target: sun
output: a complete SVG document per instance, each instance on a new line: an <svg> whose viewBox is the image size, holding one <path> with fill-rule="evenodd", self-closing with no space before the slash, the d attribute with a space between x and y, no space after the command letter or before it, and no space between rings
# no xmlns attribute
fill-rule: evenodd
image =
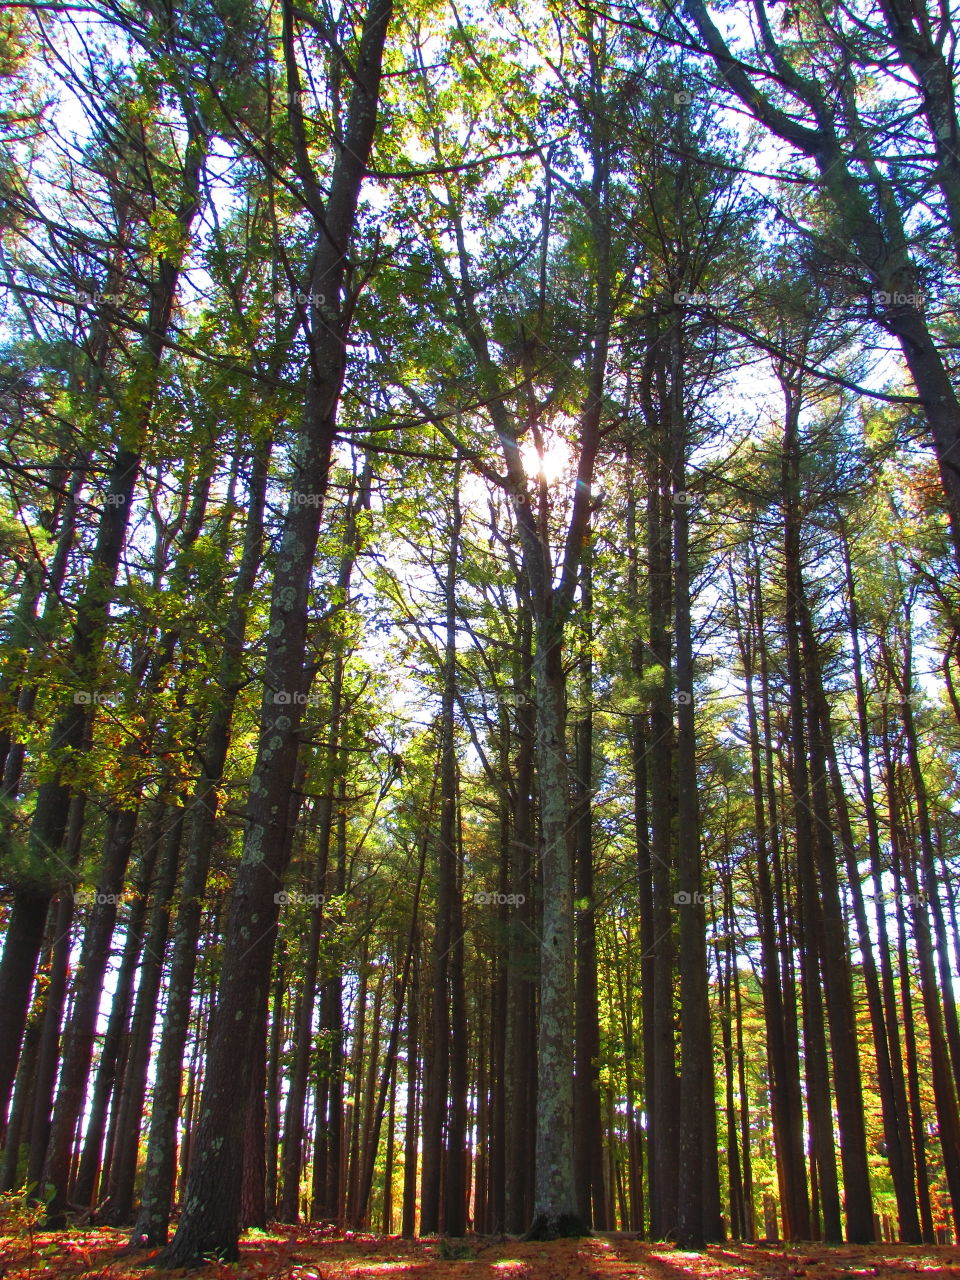
<svg viewBox="0 0 960 1280"><path fill-rule="evenodd" d="M529 439L521 446L521 459L527 476L531 479L542 479L548 486L555 485L570 474L573 462L572 448L564 437L554 432L544 433L543 441L544 445L542 456L538 452L533 440Z"/></svg>

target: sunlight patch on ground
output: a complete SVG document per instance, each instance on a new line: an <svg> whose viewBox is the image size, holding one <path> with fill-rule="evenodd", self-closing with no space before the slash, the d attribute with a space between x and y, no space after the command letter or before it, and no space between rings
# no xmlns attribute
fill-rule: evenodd
<svg viewBox="0 0 960 1280"><path fill-rule="evenodd" d="M430 1264L426 1262L413 1261L400 1263L396 1260L390 1259L385 1261L364 1263L352 1269L352 1274L383 1274L397 1269L399 1265L402 1270L409 1271L427 1268Z"/></svg>
<svg viewBox="0 0 960 1280"><path fill-rule="evenodd" d="M396 1276L413 1274L418 1271L428 1270L431 1264L426 1262L420 1262L389 1260L381 1262L365 1263L345 1267L341 1274L353 1277L378 1276Z"/></svg>
<svg viewBox="0 0 960 1280"><path fill-rule="evenodd" d="M954 1247L887 1245L833 1247L810 1243L801 1245L725 1243L699 1254L678 1250L663 1242L644 1243L631 1234L537 1243L469 1236L470 1258L441 1258L437 1239L413 1241L302 1228L274 1230L243 1242L240 1264L213 1263L190 1273L150 1270L155 1254L121 1255L128 1233L112 1228L88 1228L59 1234L40 1231L0 1235L0 1276L5 1280L178 1280L401 1280L404 1276L416 1280L858 1280L870 1276L884 1280L914 1280L924 1275L960 1280L960 1250Z"/></svg>

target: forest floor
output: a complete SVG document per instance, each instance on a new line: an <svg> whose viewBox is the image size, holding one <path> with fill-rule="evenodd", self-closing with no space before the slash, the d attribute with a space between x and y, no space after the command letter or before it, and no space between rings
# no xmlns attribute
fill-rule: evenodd
<svg viewBox="0 0 960 1280"><path fill-rule="evenodd" d="M122 1231L94 1228L55 1233L35 1231L0 1236L0 1280L165 1280L188 1276L195 1280L437 1280L785 1280L855 1280L875 1276L887 1280L916 1280L920 1277L960 1277L960 1248L887 1245L845 1247L724 1244L712 1246L702 1255L613 1234L551 1243L523 1243L508 1239L470 1238L463 1242L413 1241L357 1234L333 1235L315 1229L281 1229L246 1235L239 1264L214 1264L191 1272L160 1270L151 1265L151 1255L117 1256L127 1239Z"/></svg>

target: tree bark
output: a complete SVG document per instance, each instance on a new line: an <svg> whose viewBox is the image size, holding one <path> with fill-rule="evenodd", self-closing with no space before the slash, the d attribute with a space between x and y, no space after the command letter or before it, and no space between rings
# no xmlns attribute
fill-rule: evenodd
<svg viewBox="0 0 960 1280"><path fill-rule="evenodd" d="M755 690L755 649L764 650L759 593L759 564L751 584L748 621L757 633L755 640L750 634L751 627L741 627L736 578L731 569L730 579L741 659L745 677L747 719L756 841L757 914L760 936L767 1056L770 1074L771 1113L784 1236L786 1240L811 1239L812 1233L802 1138L802 1117L797 1059L789 1054L786 1022L788 1013L784 1002L776 928L774 894L769 863L769 845L775 831L767 824Z"/></svg>
<svg viewBox="0 0 960 1280"><path fill-rule="evenodd" d="M874 1228L858 1045L846 927L843 917L829 801L826 753L822 730L825 709L818 651L801 571L798 563L796 580L801 652L804 667L810 773L810 800L813 820L813 840L822 917L822 974L828 1012L843 1182L847 1240L851 1243L873 1243Z"/></svg>
<svg viewBox="0 0 960 1280"><path fill-rule="evenodd" d="M107 1200L97 1217L102 1221L116 1227L132 1222L140 1133L147 1090L147 1083L170 919L170 908L177 881L185 815L183 807L175 810L163 840L163 851L153 907L149 919L144 943L140 977L131 1025L127 1060L117 1103L117 1132L111 1161Z"/></svg>
<svg viewBox="0 0 960 1280"><path fill-rule="evenodd" d="M464 966L465 944L463 917L463 865L454 716L457 694L456 642L457 636L456 587L459 568L462 513L459 489L460 468L455 464L453 480L453 507L448 554L446 593L445 684L442 711L442 752L440 790L441 811L439 849L449 915L449 1110L447 1119L443 1226L447 1235L460 1238L466 1234L467 1197L466 1174L468 1088L468 1041Z"/></svg>
<svg viewBox="0 0 960 1280"><path fill-rule="evenodd" d="M404 1177L401 1234L404 1239L412 1239L416 1231L416 1201L418 1144L419 1042L419 1006L420 938L418 932L414 939L410 991L407 1008L406 1061L406 1107L404 1129Z"/></svg>
<svg viewBox="0 0 960 1280"><path fill-rule="evenodd" d="M790 776L793 804L799 898L798 940L800 944L810 1139L822 1207L825 1239L841 1241L842 1231L829 1090L827 1056L820 991L826 980L823 968L823 924L816 876L805 699L805 689L800 637L803 602L800 529L801 525L797 437L800 401L792 386L784 382L785 412L782 476L784 532L785 616L791 740Z"/></svg>
<svg viewBox="0 0 960 1280"><path fill-rule="evenodd" d="M518 583L518 653L513 684L516 712L515 800L511 833L510 891L523 897L523 901L511 915L508 935L505 1122L506 1144L505 1230L513 1234L520 1234L532 1219L536 1102L536 1038L539 959L536 941L536 862L534 851L536 824L534 785L535 717L531 679L532 655L532 626L528 602Z"/></svg>
<svg viewBox="0 0 960 1280"><path fill-rule="evenodd" d="M578 1211L585 1224L606 1231L608 1219L604 1183L599 1064L600 1041L593 855L592 802L594 776L593 712L593 643L592 555L588 533L585 543L581 573L580 613L583 623L579 669L578 697L581 703L575 729L575 791L572 813L575 847L576 933L576 1047L574 1087L575 1165Z"/></svg>
<svg viewBox="0 0 960 1280"><path fill-rule="evenodd" d="M186 844L180 890L180 903L174 927L165 1014L156 1067L141 1204L130 1244L155 1247L166 1243L176 1175L176 1134L180 1105L182 1068L190 1017L204 897L219 805L218 792L230 744L234 707L244 680L242 660L249 607L247 598L256 580L263 538L263 522L270 443L259 448L252 465L242 553L223 636L223 650L218 673L219 696L206 731L200 775L192 793L184 836Z"/></svg>
<svg viewBox="0 0 960 1280"><path fill-rule="evenodd" d="M275 970L269 1052L265 1085L266 1110L265 1125L265 1212L268 1220L276 1217L277 1207L277 1185L280 1073L280 1060L284 1029L284 999L287 976L287 953L285 944L281 944L275 964Z"/></svg>
<svg viewBox="0 0 960 1280"><path fill-rule="evenodd" d="M670 381L677 726L677 821L678 883L685 900L680 905L681 1079L680 1083L678 1243L687 1248L700 1247L708 1241L722 1238L716 1134L716 1115L711 1022L709 1005L699 803L696 764L696 736L690 575L689 514L686 473L687 438L683 381L683 356L680 314L675 315L670 334Z"/></svg>
<svg viewBox="0 0 960 1280"><path fill-rule="evenodd" d="M139 359L148 390L138 399L137 418L117 440L108 471L96 543L74 616L69 667L82 687L59 712L47 744L47 757L59 761L83 749L92 717L98 662L109 624L109 613L140 465L140 450L148 435L160 364L173 312L182 260L161 257L152 286L146 338ZM6 1112L25 1022L46 912L54 890L70 869L61 856L72 790L61 765L38 787L26 853L30 864L45 869L41 881L18 887L0 966L0 1022L6 1030L0 1055L0 1114ZM194 120L190 120L182 178L182 190L174 221L185 245L200 205L205 143ZM64 1176L61 1152L56 1161L56 1177Z"/></svg>
<svg viewBox="0 0 960 1280"><path fill-rule="evenodd" d="M923 1232L911 1169L914 1159L907 1092L899 1034L899 1020L891 965L886 913L879 904L876 913L880 975L880 995L870 994L875 978L868 983L874 1027L883 1026L885 1042L877 1044L877 1055L882 1089L889 1089L892 1101L884 1101L885 1139L889 1148L891 1169L897 1201L900 1238L908 1242L921 1243ZM840 530L847 596L854 685L856 699L860 773L868 840L869 858L875 902L882 904L883 894L879 823L873 785L873 764L868 723L857 596L849 545L845 529ZM861 933L861 946L866 970L874 969L872 945ZM874 1003L879 1003L881 1021L873 1011ZM889 1085L884 1086L883 1075L889 1075ZM846 846L853 848L849 837Z"/></svg>
<svg viewBox="0 0 960 1280"><path fill-rule="evenodd" d="M299 1218L299 1197L304 1129L304 1110L313 1040L313 1025L324 911L324 904L334 812L335 781L344 767L339 746L342 731L344 658L342 644L336 642L331 683L329 725L323 765L324 778L312 890L317 897L310 910L310 929L307 941L294 1043L295 1047L285 1109L282 1152L282 1200L279 1217L283 1222L297 1222ZM352 497L347 513L343 554L338 575L335 599L347 604L358 547L356 514L369 504L369 467L365 467L358 494Z"/></svg>
<svg viewBox="0 0 960 1280"><path fill-rule="evenodd" d="M127 1034L135 978L143 944L143 934L147 911L147 901L159 847L159 842L151 841L140 860L133 895L108 1023L102 1046L90 1104L90 1115L72 1198L79 1206L92 1208L95 1200L103 1155L104 1138L107 1127L107 1111L116 1081L123 1042Z"/></svg>

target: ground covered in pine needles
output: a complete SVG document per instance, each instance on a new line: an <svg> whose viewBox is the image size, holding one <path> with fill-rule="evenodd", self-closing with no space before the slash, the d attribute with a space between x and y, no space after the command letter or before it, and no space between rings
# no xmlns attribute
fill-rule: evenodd
<svg viewBox="0 0 960 1280"><path fill-rule="evenodd" d="M232 1265L214 1264L191 1272L159 1270L150 1265L150 1255L117 1256L127 1240L123 1232L94 1228L52 1233L31 1229L0 1236L0 1280L164 1280L189 1276L197 1280L404 1280L746 1280L850 1280L861 1277L880 1277L884 1280L915 1280L919 1277L960 1277L960 1248L885 1245L833 1248L816 1245L793 1246L732 1244L712 1246L702 1255L617 1235L529 1244L506 1239L471 1238L465 1241L412 1241L355 1234L333 1235L318 1230L282 1228L245 1237L241 1262Z"/></svg>

